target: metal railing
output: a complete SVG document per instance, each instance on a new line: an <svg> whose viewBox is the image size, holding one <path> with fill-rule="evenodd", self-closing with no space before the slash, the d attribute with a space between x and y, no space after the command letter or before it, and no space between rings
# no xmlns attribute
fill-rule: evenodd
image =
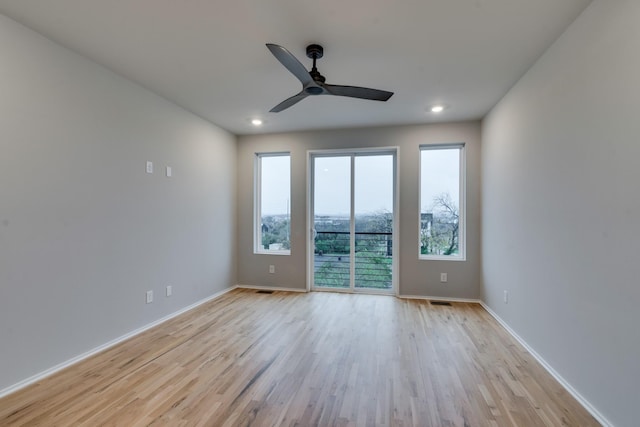
<svg viewBox="0 0 640 427"><path fill-rule="evenodd" d="M355 287L361 289L392 289L392 232L355 232ZM350 274L351 258L350 254L351 236L349 232L340 232L318 231L315 240L314 273L314 285L319 287L350 288Z"/></svg>

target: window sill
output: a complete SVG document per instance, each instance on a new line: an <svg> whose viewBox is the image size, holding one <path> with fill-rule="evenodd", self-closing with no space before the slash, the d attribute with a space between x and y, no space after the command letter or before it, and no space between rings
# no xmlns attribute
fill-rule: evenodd
<svg viewBox="0 0 640 427"><path fill-rule="evenodd" d="M422 260L431 261L466 261L466 257L458 256L440 256L436 255L432 256L419 255L419 260L424 261Z"/></svg>
<svg viewBox="0 0 640 427"><path fill-rule="evenodd" d="M266 251L254 251L254 254L259 255L271 255L288 256L291 254L290 251L268 251L264 250Z"/></svg>

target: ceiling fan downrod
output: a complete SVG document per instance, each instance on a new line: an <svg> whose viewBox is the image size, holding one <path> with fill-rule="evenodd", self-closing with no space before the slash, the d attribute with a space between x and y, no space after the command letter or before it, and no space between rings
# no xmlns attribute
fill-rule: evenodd
<svg viewBox="0 0 640 427"><path fill-rule="evenodd" d="M312 68L310 72L309 72L312 77L314 81L324 83L326 81L325 77L320 74L316 67L316 60L323 57L323 47L317 44L312 44L306 47L306 55L313 60Z"/></svg>

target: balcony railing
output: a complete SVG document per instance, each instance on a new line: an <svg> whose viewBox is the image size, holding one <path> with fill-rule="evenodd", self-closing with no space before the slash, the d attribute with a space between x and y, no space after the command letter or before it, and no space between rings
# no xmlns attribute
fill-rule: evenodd
<svg viewBox="0 0 640 427"><path fill-rule="evenodd" d="M361 289L392 289L392 232L355 232L355 287ZM350 267L351 263L350 250L351 245L349 232L338 232L318 231L315 241L314 283L317 287L350 288Z"/></svg>

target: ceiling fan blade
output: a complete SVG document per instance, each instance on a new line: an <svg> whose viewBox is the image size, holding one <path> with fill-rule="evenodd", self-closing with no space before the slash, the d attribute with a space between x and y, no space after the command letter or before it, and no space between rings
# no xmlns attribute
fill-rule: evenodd
<svg viewBox="0 0 640 427"><path fill-rule="evenodd" d="M393 94L393 92L361 87L347 86L324 84L322 85L329 94L333 95L380 101L387 101Z"/></svg>
<svg viewBox="0 0 640 427"><path fill-rule="evenodd" d="M301 92L285 100L271 109L270 112L274 112L276 113L284 110L294 105L308 96L307 92L301 91Z"/></svg>
<svg viewBox="0 0 640 427"><path fill-rule="evenodd" d="M295 76L299 79L303 86L314 81L307 70L288 50L281 46L269 43L265 45L277 59Z"/></svg>

